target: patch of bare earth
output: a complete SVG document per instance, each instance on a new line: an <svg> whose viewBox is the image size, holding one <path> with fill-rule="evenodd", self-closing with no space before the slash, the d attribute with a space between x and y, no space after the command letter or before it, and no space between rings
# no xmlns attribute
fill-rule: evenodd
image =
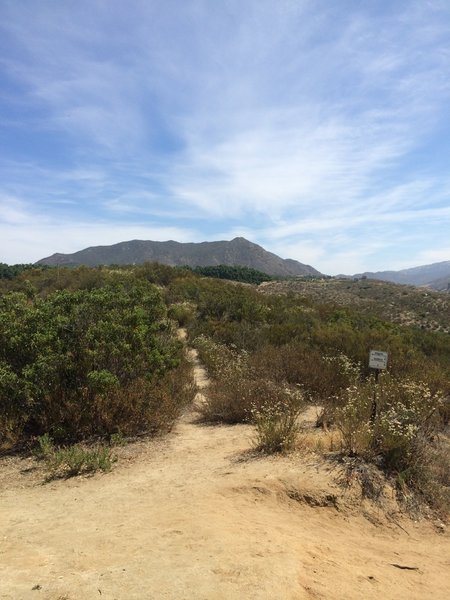
<svg viewBox="0 0 450 600"><path fill-rule="evenodd" d="M9 600L169 599L173 600L294 599L448 599L450 563L450 534L437 532L431 523L400 519L389 521L381 509L364 509L355 495L337 486L335 468L313 454L266 458L256 457L250 453L252 430L249 426L207 426L196 423L195 413L186 413L166 440L143 441L117 450L121 458L111 473L43 484L42 473L32 460L3 458L0 497L0 599ZM199 387L207 387L206 375L197 362L195 369Z"/></svg>

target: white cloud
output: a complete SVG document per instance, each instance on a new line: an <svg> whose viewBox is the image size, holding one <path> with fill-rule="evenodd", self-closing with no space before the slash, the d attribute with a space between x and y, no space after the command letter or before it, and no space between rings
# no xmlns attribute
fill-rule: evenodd
<svg viewBox="0 0 450 600"><path fill-rule="evenodd" d="M29 4L9 3L1 26L7 44L1 64L11 81L20 82L15 94L23 119L22 133L31 131L38 153L3 163L2 186L7 197L0 242L23 255L29 235L37 258L54 251L73 251L89 245L133 237L193 239L214 238L218 232L244 231L246 236L285 256L307 262L327 272L367 270L363 263L386 260L385 248L400 244L402 226L411 229L401 242L416 249L409 255L420 257L424 253L425 233L430 247L435 247L433 228L449 222L450 183L447 174L429 158L427 145L436 145L436 156L449 146L438 130L448 127L450 37L448 6L434 2L389 3L379 7L365 3L351 3L347 11L329 1L230 1L213 7L209 1L134 3L81 1L75 6L43 1L38 12ZM64 157L49 157L48 139L55 140ZM20 119L13 118L14 128L20 128Z"/></svg>
<svg viewBox="0 0 450 600"><path fill-rule="evenodd" d="M2 194L0 197L0 222L8 226L19 226L28 222L28 216L25 203L18 199L12 196Z"/></svg>
<svg viewBox="0 0 450 600"><path fill-rule="evenodd" d="M0 262L12 263L33 262L56 252L71 253L93 245L108 245L133 239L164 241L171 239L184 242L199 239L196 231L186 228L174 226L161 226L156 223L128 223L92 222L80 220L71 221L67 219L61 222L51 216L39 214L26 203L16 198L10 198L1 197L0 202Z"/></svg>
<svg viewBox="0 0 450 600"><path fill-rule="evenodd" d="M9 264L34 262L56 252L67 253L72 253L94 245L109 245L124 241L136 239L146 240L165 241L170 239L183 242L196 240L199 235L190 230L174 227L162 227L155 225L148 226L135 224L125 225L105 223L90 223L86 222L64 223L53 222L44 224L29 223L20 227L6 227L0 223L0 262L5 262Z"/></svg>
<svg viewBox="0 0 450 600"><path fill-rule="evenodd" d="M425 264L429 264L437 262L450 261L450 244L445 245L447 246L435 248L430 248L419 253L416 258L419 262L408 266L415 266Z"/></svg>

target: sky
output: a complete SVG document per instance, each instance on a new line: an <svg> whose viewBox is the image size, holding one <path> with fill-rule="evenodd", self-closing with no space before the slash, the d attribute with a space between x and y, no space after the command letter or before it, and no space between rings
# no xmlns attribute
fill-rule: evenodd
<svg viewBox="0 0 450 600"><path fill-rule="evenodd" d="M33 262L56 252L71 253L93 245L106 245L133 239L190 242L229 240L240 235L285 258L293 258L330 274L406 268L450 259L450 0L82 0L0 0L0 263Z"/></svg>

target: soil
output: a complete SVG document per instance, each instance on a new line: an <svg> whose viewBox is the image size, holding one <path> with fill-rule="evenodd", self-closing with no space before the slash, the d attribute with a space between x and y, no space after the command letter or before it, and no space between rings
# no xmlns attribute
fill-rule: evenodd
<svg viewBox="0 0 450 600"><path fill-rule="evenodd" d="M252 453L252 430L250 426L208 426L198 422L195 411L186 412L168 437L158 440L142 440L117 450L119 459L112 472L45 483L41 466L32 459L9 457L0 461L0 563L2 567L0 598L6 600L134 600L188 600L401 599L448 599L450 586L450 535L444 526L427 520L416 521L396 513L394 499L382 507L361 499L356 490L339 485L339 466L311 453L299 452L286 457L263 457ZM209 383L192 350L198 387L204 388Z"/></svg>

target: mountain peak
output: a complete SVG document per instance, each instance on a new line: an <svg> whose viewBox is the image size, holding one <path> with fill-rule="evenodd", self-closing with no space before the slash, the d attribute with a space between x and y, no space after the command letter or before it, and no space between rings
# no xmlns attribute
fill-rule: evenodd
<svg viewBox="0 0 450 600"><path fill-rule="evenodd" d="M290 276L321 275L318 271L312 267L291 259L285 260L242 237L237 237L230 241L221 241L194 243L182 243L171 240L163 242L136 240L122 242L109 246L93 246L72 254L66 254L56 253L49 257L39 260L38 264L50 265L73 266L83 265L92 266L115 264L138 264L149 261L158 262L172 266L210 266L222 264L230 266L247 266L274 276Z"/></svg>

